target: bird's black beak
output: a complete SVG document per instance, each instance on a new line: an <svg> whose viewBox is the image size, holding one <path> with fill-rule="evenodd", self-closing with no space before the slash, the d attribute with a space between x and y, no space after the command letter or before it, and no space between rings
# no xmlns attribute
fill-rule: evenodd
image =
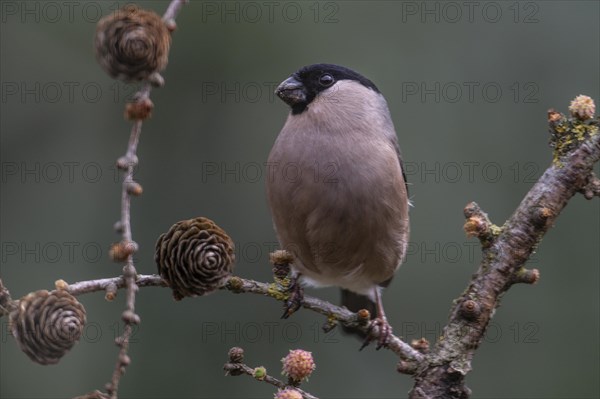
<svg viewBox="0 0 600 399"><path fill-rule="evenodd" d="M283 100L287 104L292 107L300 103L305 102L307 98L304 85L293 76L291 76L280 84L275 91L275 94Z"/></svg>

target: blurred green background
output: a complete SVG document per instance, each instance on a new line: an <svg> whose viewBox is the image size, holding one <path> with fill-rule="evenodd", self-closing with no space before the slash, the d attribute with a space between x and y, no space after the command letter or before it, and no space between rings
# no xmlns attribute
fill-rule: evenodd
<svg viewBox="0 0 600 399"><path fill-rule="evenodd" d="M190 2L178 17L163 89L152 91L155 112L142 131L136 178L146 191L132 202L133 234L141 249L136 258L140 273L154 273L153 249L156 238L176 221L201 215L213 219L237 241L237 274L265 281L271 279L268 255L277 245L265 199L264 184L266 157L289 109L272 95L275 85L303 65L326 61L351 67L373 80L388 100L406 163L412 199L410 254L383 298L394 330L408 340L424 336L433 342L445 323L452 300L463 291L481 256L477 243L464 237L462 208L475 200L501 225L551 160L545 111L552 106L566 113L570 99L584 93L600 101L599 58L599 1L426 2L360 1L296 2ZM107 2L1 1L1 162L1 277L15 298L37 289L50 289L59 277L69 282L117 275L121 268L107 260L108 245L118 239L111 229L119 214L120 183L112 164L124 153L130 126L122 117L124 104L137 87L110 80L95 62L92 45L96 20L126 3ZM405 398L413 379L395 372L396 357L387 351L357 351L360 343L337 332L321 333L322 316L302 310L286 321L280 320L281 304L262 297L223 292L175 303L168 289L141 289L137 304L142 323L133 335L132 362L120 387L122 398L271 398L275 389L246 377L224 378L222 368L229 347L244 346L248 364L265 366L274 376L280 373L280 358L295 347L313 351L318 368L304 388L322 398ZM575 196L539 247L529 266L540 268L542 277L536 286L516 286L506 295L473 362L474 369L467 380L475 398L599 398L599 323L600 203ZM17 347L2 317L0 394L4 398L65 398L102 388L112 373L117 351L112 339L119 333L123 294L110 304L98 293L80 297L89 314L84 339L56 366L42 367L31 362ZM332 287L308 293L337 302L339 292ZM162 14L167 1L139 3Z"/></svg>

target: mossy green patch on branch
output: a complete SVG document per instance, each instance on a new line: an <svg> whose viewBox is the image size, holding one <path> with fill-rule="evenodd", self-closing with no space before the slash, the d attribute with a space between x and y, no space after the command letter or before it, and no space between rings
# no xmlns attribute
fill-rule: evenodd
<svg viewBox="0 0 600 399"><path fill-rule="evenodd" d="M585 141L598 134L598 120L592 120L582 121L576 118L564 118L552 125L551 131L550 146L554 148L553 155L553 164L558 167L562 167L561 158L577 148Z"/></svg>
<svg viewBox="0 0 600 399"><path fill-rule="evenodd" d="M268 287L268 295L280 301L284 301L288 299L289 295L288 293L285 293L281 291L278 287L276 283L270 283Z"/></svg>

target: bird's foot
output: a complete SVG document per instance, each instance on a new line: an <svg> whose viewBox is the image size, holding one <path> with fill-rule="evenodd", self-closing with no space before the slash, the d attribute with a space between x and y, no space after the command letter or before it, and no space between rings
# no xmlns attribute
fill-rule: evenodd
<svg viewBox="0 0 600 399"><path fill-rule="evenodd" d="M299 276L293 276L290 280L290 285L288 289L288 297L284 305L284 312L281 318L286 319L290 317L294 313L302 306L304 299L304 291L299 281Z"/></svg>
<svg viewBox="0 0 600 399"><path fill-rule="evenodd" d="M362 350L369 345L372 341L377 340L376 350L379 350L388 344L390 336L392 335L392 328L385 317L378 317L371 321L367 333L367 335L362 345L359 350ZM378 326L378 335L376 338L374 335L373 330L375 326Z"/></svg>

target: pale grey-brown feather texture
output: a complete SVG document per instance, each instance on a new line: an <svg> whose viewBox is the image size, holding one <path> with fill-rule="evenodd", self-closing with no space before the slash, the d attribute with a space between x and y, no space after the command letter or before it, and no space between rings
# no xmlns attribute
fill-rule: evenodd
<svg viewBox="0 0 600 399"><path fill-rule="evenodd" d="M295 269L316 285L335 285L372 297L375 286L391 278L405 255L409 232L407 193L398 157L395 132L384 97L354 81L342 80L318 96L303 113L289 116L272 149L269 160L273 172L267 182L267 192L280 244L296 256Z"/></svg>

